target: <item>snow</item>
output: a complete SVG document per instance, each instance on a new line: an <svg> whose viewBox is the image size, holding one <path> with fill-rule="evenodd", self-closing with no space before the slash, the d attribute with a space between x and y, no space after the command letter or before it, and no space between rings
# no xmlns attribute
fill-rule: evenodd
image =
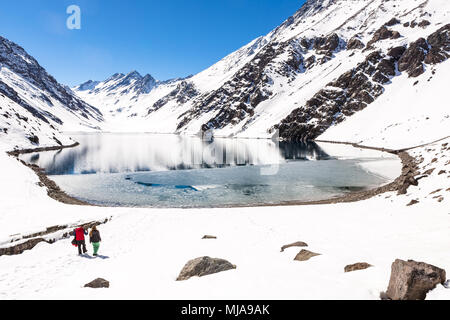
<svg viewBox="0 0 450 320"><path fill-rule="evenodd" d="M438 154L439 160L431 165L438 168L429 178L422 178L418 187L411 187L407 195L384 194L362 202L319 206L211 209L146 209L79 207L60 204L48 198L44 190L36 185L37 179L30 170L1 152L0 161L3 179L0 185L0 191L7 201L0 202L1 240L19 232L24 234L57 224L98 219L113 216L112 221L99 227L103 240L100 253L102 257L94 259L78 257L68 238L51 245L43 243L19 256L0 257L0 299L283 299L378 299L380 291L386 290L390 274L390 265L397 258L424 261L448 270L450 266L449 200L450 193L444 189L450 187L448 176L438 174L450 157L441 147L449 139L410 152L416 156L425 155L424 165ZM181 282L174 281L187 260L205 255L226 259L238 266L236 270ZM323 254L306 262L292 261L299 249L291 248L280 254L280 246L300 240L309 243L308 249ZM111 288L103 290L83 289L83 285L100 276L111 282ZM374 265L371 269L345 274L345 265L364 261ZM450 292L440 287L429 298L450 299ZM441 187L444 201L438 202L428 194ZM200 240L206 234L216 235L218 240ZM419 204L407 208L409 200L420 198ZM23 201L25 189L27 201Z"/></svg>
<svg viewBox="0 0 450 320"><path fill-rule="evenodd" d="M447 60L437 67L433 76L431 68L427 69L420 79L418 84L414 85L418 79L408 79L406 74L394 80L392 84L386 87L386 92L365 109L357 113L340 124L329 129L317 139L324 140L335 140L359 143L370 146L378 146L404 148L419 145L439 139L450 135L450 112L446 96L448 89L448 76L450 72L450 60Z"/></svg>
<svg viewBox="0 0 450 320"><path fill-rule="evenodd" d="M232 80L237 73L269 44L278 42L291 41L288 47L299 46L297 42L304 38L310 39L319 36L325 36L335 33L342 39L347 41L357 34L363 43L368 43L372 38L374 32L395 16L402 22L389 28L400 33L400 38L380 41L374 44L375 49L381 49L385 52L391 47L409 44L421 37L426 37L449 21L449 2L445 0L424 1L420 0L387 1L377 0L362 0L360 1L347 1L323 2L321 10L310 9L305 12L301 10L278 28L266 35L258 38L226 57L209 68L186 80L192 83L200 94L185 104L172 100L156 112L148 113L148 109L157 101L171 92L181 81L162 83L147 94L136 95L133 91L125 91L132 85L111 90L114 81L101 82L92 90L73 90L83 99L102 110L107 119L102 127L105 131L124 132L175 133L184 113L190 110L197 101L204 102L207 95L222 88L226 82ZM331 61L293 75L291 79L281 76L276 72L287 59L288 48L265 68L264 72L272 81L263 88L274 93L269 99L258 104L254 114L235 124L231 124L213 133L218 137L271 138L268 130L285 118L295 109L302 106L327 84L362 62L369 53L358 50L344 50L335 53ZM408 79L406 74L394 78L391 84L385 85L386 93L369 106L371 110L386 109L393 103L399 106L394 113L399 116L409 114L411 103L414 107L408 125L424 115L420 111L425 104L438 102L434 110L426 110L438 120L446 111L446 105L439 102L445 100L445 90L440 90L445 86L449 61L445 66L437 65L437 75L429 82L431 68L423 75L416 79ZM190 135L197 134L201 126L215 117L220 111L214 108L204 112L198 118L192 119L181 132ZM403 23L414 21L419 22L425 19L432 23L427 27L405 27ZM449 123L449 118L443 118L439 124L440 129L434 131L438 137ZM303 52L305 60L312 53L319 57L314 51ZM335 131L331 130L325 134L329 137ZM418 79L420 83L412 88L413 83ZM372 128L376 128L381 124L374 122ZM430 126L436 125L436 121L430 121Z"/></svg>
<svg viewBox="0 0 450 320"><path fill-rule="evenodd" d="M37 122L13 124L1 116L0 126L10 128L9 134L0 133L0 247L4 247L12 239L61 224L74 224L113 217L112 221L99 227L103 240L99 258L78 257L68 238L52 244L42 243L18 256L0 256L0 299L324 299L379 299L380 292L386 290L389 280L391 264L396 258L423 261L450 271L450 181L449 177L450 151L444 144L450 142L450 138L408 151L417 159L424 158L419 167L421 172L434 168L433 172L419 181L419 185L410 187L406 196L389 192L361 202L327 205L214 209L153 209L86 207L64 205L49 198L33 172L5 153L15 147L33 147L25 136ZM319 139L362 143L366 145L397 149L428 143L448 136L449 120L447 91L450 62L446 61L436 67L435 76L430 68L418 79L408 79L405 74L395 78L382 96L367 108L324 133ZM244 48L209 70L191 79L202 93L219 87L270 40L329 33L344 24L341 36L348 38L356 33L355 26L365 27L362 36L367 42L371 33L395 15L407 22L416 18L418 10L409 11L424 2L413 0L384 2L363 0L351 6L342 1L293 25L287 24ZM266 137L268 128L299 104L308 99L321 87L363 58L359 52L352 57L343 52L337 54L333 63L319 67L316 74L303 74L288 85L283 79L275 79L273 86L279 94L258 106L257 118L241 133L242 124L232 128L228 127L217 134ZM191 103L180 106L172 102L145 119L146 108L176 87L176 82L158 87L142 97L135 107L142 119L126 122L127 116L106 116L105 131L114 130L152 132L174 132L178 115L192 107ZM238 266L236 270L181 282L174 281L187 261L204 255L226 259ZM403 36L398 43L414 40L430 33L448 20L448 0L425 1L425 10L433 15L425 17L433 23L426 30L397 27ZM68 125L57 129L67 131L92 131L92 124L58 107L51 110ZM305 262L293 261L299 248L291 248L280 254L280 247L296 241L307 241L310 250L322 254ZM386 154L392 161L387 169L374 162L364 168L392 178L399 172L398 161ZM341 157L371 156L371 151L321 144L322 148L332 148L340 152ZM98 277L111 281L111 288L98 290L86 289L82 286ZM0 76L16 88L29 85L3 67ZM112 112L116 97L103 95L92 100L94 106L103 105ZM344 266L357 262L367 262L375 266L363 271L344 273ZM432 299L450 299L450 291L440 285L426 297ZM30 86L19 93L28 101L35 103L41 92ZM15 103L0 95L2 110L22 110ZM44 125L45 140L41 145L52 145L53 129ZM118 104L125 107L133 97L125 96ZM216 235L218 240L200 240L206 234ZM39 104L40 109L50 110L48 105ZM418 204L407 206L411 200L419 200ZM383 10L373 11L381 5ZM25 111L20 115L31 116Z"/></svg>

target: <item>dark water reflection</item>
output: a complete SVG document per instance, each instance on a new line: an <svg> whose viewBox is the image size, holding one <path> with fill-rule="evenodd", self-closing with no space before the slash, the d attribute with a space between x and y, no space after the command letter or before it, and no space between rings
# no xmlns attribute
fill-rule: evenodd
<svg viewBox="0 0 450 320"><path fill-rule="evenodd" d="M70 135L80 143L79 147L51 152L45 152L22 156L22 159L30 163L36 164L45 169L48 175L62 175L158 171L230 167L235 166L266 166L283 163L290 160L325 160L331 158L315 143L300 143L276 142L269 140L243 139L215 139L211 141L205 141L200 138L171 135L127 134L89 134L85 135Z"/></svg>
<svg viewBox="0 0 450 320"><path fill-rule="evenodd" d="M360 163L374 160L358 157L342 158L342 154L328 146L324 146L332 155L328 154L315 143L279 143L269 140L243 139L215 139L211 141L205 141L200 138L172 135L138 134L87 134L89 135L70 135L80 143L79 147L57 151L23 155L21 159L41 166L62 189L70 195L90 203L113 206L164 207L206 207L263 204L276 204L291 201L321 200L384 183L385 179L364 169Z"/></svg>

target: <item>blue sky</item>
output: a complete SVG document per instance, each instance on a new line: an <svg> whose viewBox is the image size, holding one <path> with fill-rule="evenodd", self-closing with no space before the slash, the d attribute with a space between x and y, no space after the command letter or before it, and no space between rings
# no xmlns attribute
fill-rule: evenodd
<svg viewBox="0 0 450 320"><path fill-rule="evenodd" d="M194 74L201 71L252 40L271 31L300 8L304 0L162 0L17 0L13 1L3 1L0 10L0 35L19 44L40 62L59 82L73 86L88 80L102 80L117 72L125 73L137 69L141 74L150 73L156 78L162 80ZM82 15L82 30L70 30L66 28L67 7L73 4L79 5Z"/></svg>

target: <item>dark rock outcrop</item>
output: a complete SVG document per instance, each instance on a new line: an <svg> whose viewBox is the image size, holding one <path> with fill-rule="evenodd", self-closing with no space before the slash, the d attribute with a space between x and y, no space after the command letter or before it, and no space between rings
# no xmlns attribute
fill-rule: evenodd
<svg viewBox="0 0 450 320"><path fill-rule="evenodd" d="M384 86L390 83L391 79L398 75L397 70L401 72L407 72L410 77L416 77L424 72L424 63L439 63L447 59L450 55L450 23L430 35L427 39L421 38L412 43L408 47L400 46L392 48L385 54L380 51L376 51L369 54L364 62L360 64L355 68L343 74L335 81L329 83L302 106L293 110L285 119L271 128L270 133L278 129L280 138L290 141L297 141L312 140L316 138L331 126L340 123L347 117L363 109L370 104L384 92ZM381 27L377 32L373 39L378 40L395 36L392 32L385 27ZM413 178L405 179L405 185L401 192L403 194L408 187L417 183Z"/></svg>
<svg viewBox="0 0 450 320"><path fill-rule="evenodd" d="M424 28L425 28L431 24L428 20L422 20L419 24L418 22L418 26Z"/></svg>
<svg viewBox="0 0 450 320"><path fill-rule="evenodd" d="M450 25L449 23L432 34L426 39L431 48L430 49L424 61L427 64L435 64L440 63L444 61L450 57Z"/></svg>
<svg viewBox="0 0 450 320"><path fill-rule="evenodd" d="M424 69L423 62L424 61L429 49L428 44L424 38L419 38L418 40L410 44L410 45L400 59L399 58L398 68L400 72L407 72L410 77L416 77L424 73Z"/></svg>
<svg viewBox="0 0 450 320"><path fill-rule="evenodd" d="M35 145L39 145L39 137L36 136L36 135L32 135L27 137L30 142Z"/></svg>
<svg viewBox="0 0 450 320"><path fill-rule="evenodd" d="M41 238L35 238L37 239L32 239L24 242L20 244L5 248L0 248L0 256L7 255L9 256L22 254L24 251L33 249L36 245L42 242L47 242L45 239Z"/></svg>
<svg viewBox="0 0 450 320"><path fill-rule="evenodd" d="M236 124L242 121L254 113L253 109L262 102L268 99L273 94L266 87L272 80L264 71L269 67L274 59L280 55L288 52L290 57L281 68L276 71L282 75L288 77L288 74L298 72L302 62L298 40L284 43L272 43L265 46L255 57L236 73L232 79L228 81L220 88L211 92L197 101L192 108L179 117L180 121L176 130L180 130L190 122L204 114L215 110L219 110L216 116L203 125L211 129L219 129L231 124Z"/></svg>
<svg viewBox="0 0 450 320"><path fill-rule="evenodd" d="M411 260L405 261L397 259L392 265L391 276L388 289L386 293L387 298L394 300L424 300L428 292L434 289L439 284L444 284L446 280L446 271L435 266L422 262L418 262Z"/></svg>
<svg viewBox="0 0 450 320"><path fill-rule="evenodd" d="M190 81L182 81L174 90L167 95L160 99L148 110L148 114L149 114L158 110L164 106L170 101L175 101L179 104L183 104L189 101L195 97L199 95L199 93L195 87L194 83Z"/></svg>
<svg viewBox="0 0 450 320"><path fill-rule="evenodd" d="M86 288L95 288L93 289L102 288L109 288L110 286L110 285L109 281L106 280L101 278L98 278L83 286Z"/></svg>
<svg viewBox="0 0 450 320"><path fill-rule="evenodd" d="M285 252L283 251L285 250L292 247L308 247L308 244L304 242L298 241L300 242L296 242L288 245L284 245L281 249L281 252Z"/></svg>
<svg viewBox="0 0 450 320"><path fill-rule="evenodd" d="M296 261L307 261L316 256L318 256L322 254L312 252L307 250L304 250L304 249L300 251L294 259Z"/></svg>
<svg viewBox="0 0 450 320"><path fill-rule="evenodd" d="M347 48L348 50L361 49L365 47L364 43L362 41L355 37L354 37L350 39L347 44Z"/></svg>
<svg viewBox="0 0 450 320"><path fill-rule="evenodd" d="M443 62L450 57L450 24L447 24L426 38L428 39L420 38L411 44L399 60L399 71L401 72L406 71L410 77L416 77L424 73L425 69L423 63L430 64L435 64Z"/></svg>
<svg viewBox="0 0 450 320"><path fill-rule="evenodd" d="M344 269L344 270L346 273L351 272L368 269L369 268L373 266L367 263L363 262L364 263L358 263L350 265L347 265Z"/></svg>
<svg viewBox="0 0 450 320"><path fill-rule="evenodd" d="M312 140L324 132L327 128L344 120L345 116L349 116L363 109L383 93L384 89L382 85L390 81L391 77L395 76L396 58L391 56L386 56L377 51L369 54L364 62L360 64L355 68L343 74L335 81L331 82L306 102L305 106L293 110L289 116L282 120L280 124L273 127L272 130L279 130L279 136L283 139L293 141Z"/></svg>
<svg viewBox="0 0 450 320"><path fill-rule="evenodd" d="M389 29L384 25L379 29L375 32L372 38L367 44L367 49L373 48L372 47L372 45L377 42L382 40L389 39L396 39L400 37L401 36L397 31L393 31Z"/></svg>
<svg viewBox="0 0 450 320"><path fill-rule="evenodd" d="M385 26L393 26L400 23L400 19L399 21L398 19L394 17L395 18L393 18L386 23L385 22Z"/></svg>
<svg viewBox="0 0 450 320"><path fill-rule="evenodd" d="M419 203L419 201L414 199L410 201L407 205L407 206L411 206Z"/></svg>
<svg viewBox="0 0 450 320"><path fill-rule="evenodd" d="M194 276L200 277L230 270L236 269L236 266L225 260L207 257L201 257L187 262L177 279L177 281L182 281L187 280Z"/></svg>

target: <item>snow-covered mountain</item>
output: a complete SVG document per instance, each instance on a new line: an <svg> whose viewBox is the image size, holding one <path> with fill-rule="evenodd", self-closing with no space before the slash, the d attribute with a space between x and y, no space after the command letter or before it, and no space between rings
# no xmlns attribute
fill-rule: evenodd
<svg viewBox="0 0 450 320"><path fill-rule="evenodd" d="M142 116L148 114L148 109L154 102L163 97L170 94L175 89L186 79L176 79L165 81L160 81L155 79L149 74L142 76L138 71L133 71L127 74L117 73L103 81L94 81L90 80L72 89L80 98L89 103L98 107L105 116L105 130L118 131L126 130L128 124L132 129L135 123L140 120L144 120ZM140 129L145 131L145 126Z"/></svg>
<svg viewBox="0 0 450 320"><path fill-rule="evenodd" d="M79 98L67 87L60 84L40 66L38 62L21 47L5 38L0 37L0 135L3 141L11 141L10 145L25 145L31 143L35 145L58 145L71 143L70 139L62 135L60 131L89 130L98 129L103 120L103 116L99 110L89 105Z"/></svg>
<svg viewBox="0 0 450 320"><path fill-rule="evenodd" d="M390 96L394 87L397 94L404 92L405 104L395 107L404 112L416 101L407 99L412 89L419 92L428 81L433 82L433 74L448 70L450 19L450 2L446 0L405 0L399 1L377 0L309 0L295 14L266 36L258 38L206 70L190 78L154 85L146 86L147 90L133 90L135 85L141 86L142 77L117 87L117 83L135 74L120 75L119 79L112 78L102 83L91 82L75 88L75 92L89 103L121 119L110 126L114 130L123 130L196 134L203 129L213 129L216 136L271 137L278 128L282 139L309 139L318 137L330 127L334 127L369 106L376 106L380 96ZM443 92L435 92L431 89L430 95L437 101L444 99ZM428 117L426 113L421 114L424 120Z"/></svg>

